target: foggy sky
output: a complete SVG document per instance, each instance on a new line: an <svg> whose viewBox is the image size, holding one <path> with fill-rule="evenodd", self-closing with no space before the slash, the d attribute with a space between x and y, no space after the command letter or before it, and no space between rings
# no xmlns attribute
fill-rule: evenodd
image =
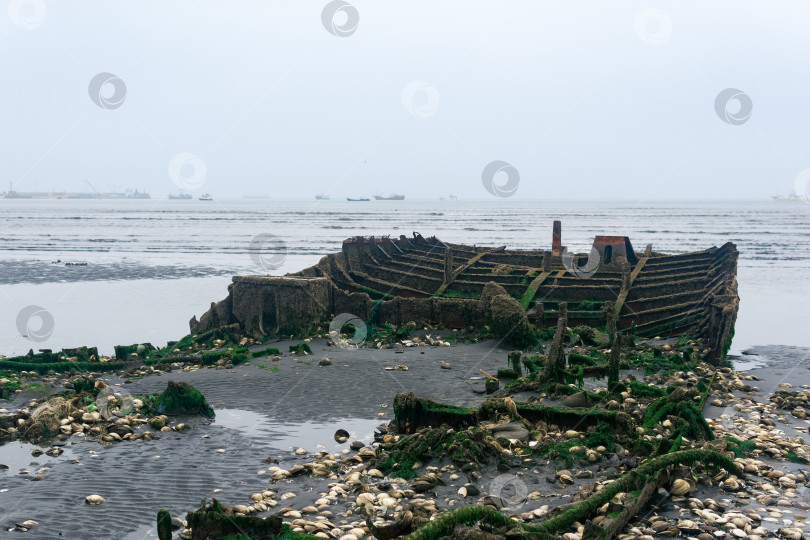
<svg viewBox="0 0 810 540"><path fill-rule="evenodd" d="M806 2L609 3L593 2L353 1L332 19L332 34L324 23L325 1L141 1L13 2L0 15L0 192L12 181L16 190L89 190L85 179L100 191L144 188L160 198L184 185L195 195L206 191L220 197L248 194L310 198L321 191L335 198L398 191L412 198L457 195L463 198L492 198L482 184L482 170L493 160L505 161L520 174L514 199L756 199L790 192L798 175L810 166L810 5ZM740 90L753 106L749 118L735 121L739 101L723 109L733 121L722 120L714 103L719 93L731 88ZM98 73L111 73L126 86L118 95L108 83L93 100L89 86ZM353 32L346 25L354 10L360 20Z"/></svg>

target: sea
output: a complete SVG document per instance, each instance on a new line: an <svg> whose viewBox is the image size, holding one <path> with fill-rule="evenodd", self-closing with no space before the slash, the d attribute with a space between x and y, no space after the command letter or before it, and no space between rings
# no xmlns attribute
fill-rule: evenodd
<svg viewBox="0 0 810 540"><path fill-rule="evenodd" d="M810 347L810 205L802 202L752 201L559 201L494 199L486 200L417 200L364 202L254 199L214 200L0 200L0 356L21 355L32 349L97 346L102 354L112 354L114 345L150 342L157 347L188 334L190 317L204 313L212 302L225 298L232 275L269 274L281 275L311 266L326 254L340 251L342 240L354 236L411 235L414 231L452 242L519 249L549 249L554 219L561 219L563 244L573 251L588 252L595 234L627 235L638 251L650 243L655 251L677 253L701 250L732 241L740 251L738 277L741 305L731 352L736 357L757 345L760 352L772 345Z"/></svg>

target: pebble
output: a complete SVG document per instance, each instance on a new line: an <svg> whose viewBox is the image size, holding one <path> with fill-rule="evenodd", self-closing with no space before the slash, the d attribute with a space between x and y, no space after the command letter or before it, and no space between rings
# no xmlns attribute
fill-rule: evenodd
<svg viewBox="0 0 810 540"><path fill-rule="evenodd" d="M38 524L38 522L30 519L19 523L15 523L15 529L22 532L26 532Z"/></svg>
<svg viewBox="0 0 810 540"><path fill-rule="evenodd" d="M88 495L85 499L85 502L90 505L99 505L105 502L105 500L102 496L95 494L90 494L92 495Z"/></svg>

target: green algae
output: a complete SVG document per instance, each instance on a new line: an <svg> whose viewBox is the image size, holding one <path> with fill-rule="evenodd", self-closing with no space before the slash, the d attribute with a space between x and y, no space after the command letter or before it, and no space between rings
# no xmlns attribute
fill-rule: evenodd
<svg viewBox="0 0 810 540"><path fill-rule="evenodd" d="M270 347L265 349L254 351L250 354L252 358L256 358L268 356L273 355L279 355L281 354L278 348Z"/></svg>
<svg viewBox="0 0 810 540"><path fill-rule="evenodd" d="M616 442L610 426L603 424L592 432L586 433L584 438L571 440L558 443L548 443L536 449L533 453L539 456L565 461L567 466L571 466L576 460L585 458L585 451L571 453L571 448L580 447L594 449L603 445L608 452L614 452Z"/></svg>
<svg viewBox="0 0 810 540"><path fill-rule="evenodd" d="M170 513L164 509L160 509L157 514L157 531L159 540L172 540L173 533L172 530L172 519Z"/></svg>
<svg viewBox="0 0 810 540"><path fill-rule="evenodd" d="M714 450L684 450L649 459L584 500L566 507L556 515L536 525L529 525L517 522L505 516L493 508L484 506L465 506L448 511L438 516L417 530L402 538L406 540L435 540L450 535L458 524L472 526L480 522L487 526L513 529L517 527L528 533L526 538L557 539L576 522L583 522L621 492L638 493L642 486L658 479L660 472L669 467L681 465L692 466L699 463L708 468L718 469L722 468L739 476L744 475L730 458Z"/></svg>
<svg viewBox="0 0 810 540"><path fill-rule="evenodd" d="M272 540L278 538L282 532L283 526L281 517L275 515L264 518L253 516L242 516L232 515L214 498L211 504L206 508L204 499L201 506L197 511L189 512L186 517L189 526L192 530L192 538L213 538L218 539L231 538L235 539L242 537L252 540Z"/></svg>
<svg viewBox="0 0 810 540"><path fill-rule="evenodd" d="M192 386L186 383L177 383L169 381L166 389L161 393L142 397L147 411L154 411L160 414L175 415L200 415L214 419L215 413L200 392Z"/></svg>
<svg viewBox="0 0 810 540"><path fill-rule="evenodd" d="M649 385L639 381L633 380L628 383L628 387L631 393L635 397L644 397L659 398L667 396L669 394L663 389L654 385Z"/></svg>
<svg viewBox="0 0 810 540"><path fill-rule="evenodd" d="M486 440L487 432L477 427L471 427L464 430L456 431L446 425L433 428L426 428L413 435L402 439L387 450L378 451L378 457L382 459L378 468L386 474L406 479L412 478L416 476L414 465L428 459L440 457L445 455L458 464L480 463L488 454L497 455L497 451L487 450Z"/></svg>
<svg viewBox="0 0 810 540"><path fill-rule="evenodd" d="M698 408L692 401L670 401L671 396L658 398L648 406L643 422L644 428L651 428L669 417L673 417L684 422L684 434L693 439L713 440L715 435Z"/></svg>
<svg viewBox="0 0 810 540"><path fill-rule="evenodd" d="M311 349L307 342L303 342L296 345L291 345L289 348L289 353L296 355L311 355L312 353Z"/></svg>

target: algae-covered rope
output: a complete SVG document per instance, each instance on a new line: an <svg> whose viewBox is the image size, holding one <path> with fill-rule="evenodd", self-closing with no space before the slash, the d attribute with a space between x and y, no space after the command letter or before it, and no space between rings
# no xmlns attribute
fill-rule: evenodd
<svg viewBox="0 0 810 540"><path fill-rule="evenodd" d="M479 522L484 522L491 526L498 527L521 527L524 531L537 534L531 535L539 540L562 540L558 536L546 533L541 529L521 524L497 511L492 507L477 505L470 505L451 510L444 513L410 534L402 537L402 540L435 540L450 535L458 524L471 526Z"/></svg>
<svg viewBox="0 0 810 540"><path fill-rule="evenodd" d="M690 449L666 454L662 456L649 459L635 469L627 473L587 499L567 510L561 514L545 521L537 526L551 534L556 534L569 527L575 522L583 520L619 493L629 491L644 484L665 468L675 465L693 465L699 462L705 465L712 465L723 468L742 477L742 472L732 460L719 452L712 450L696 450Z"/></svg>
<svg viewBox="0 0 810 540"><path fill-rule="evenodd" d="M404 538L406 540L434 540L451 534L456 524L472 525L482 520L493 526L519 526L528 533L540 533L531 536L546 539L558 539L560 534L576 522L581 521L591 515L620 492L628 492L651 481L664 469L676 465L693 465L697 463L723 468L732 473L742 476L742 472L732 460L719 452L712 450L697 450L691 449L671 453L649 459L591 496L554 517L533 526L521 524L505 516L491 507L479 506L466 506L446 512Z"/></svg>
<svg viewBox="0 0 810 540"><path fill-rule="evenodd" d="M712 385L714 384L719 370L715 370L706 390L703 394L702 398L699 404L699 410L702 411L706 400L711 390Z"/></svg>

